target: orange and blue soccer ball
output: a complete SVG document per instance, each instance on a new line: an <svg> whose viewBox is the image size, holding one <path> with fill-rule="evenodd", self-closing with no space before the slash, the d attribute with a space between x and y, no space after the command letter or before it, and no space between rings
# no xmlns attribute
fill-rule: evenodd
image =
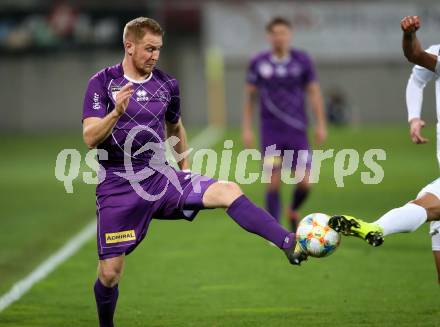
<svg viewBox="0 0 440 327"><path fill-rule="evenodd" d="M321 213L313 213L308 215L301 220L297 229L296 238L303 251L304 251L309 255L313 257L324 257L329 255L336 250L340 243L340 237L339 233L329 227L328 222L331 216Z"/></svg>

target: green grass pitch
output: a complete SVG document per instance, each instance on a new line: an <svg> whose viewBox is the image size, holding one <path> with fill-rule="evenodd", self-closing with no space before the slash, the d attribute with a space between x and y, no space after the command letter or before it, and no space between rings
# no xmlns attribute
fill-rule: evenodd
<svg viewBox="0 0 440 327"><path fill-rule="evenodd" d="M311 259L300 267L290 266L281 252L256 236L244 232L221 210L206 210L192 223L181 221L153 221L147 237L136 251L127 257L126 268L120 286L120 297L115 319L117 326L170 326L175 327L270 326L440 326L439 291L426 225L415 233L388 237L381 248L372 248L357 239L343 238L340 248L328 258ZM74 184L75 194L65 194L63 185L54 178L55 155L62 149L76 147L86 152L79 136L2 136L2 149L0 194L2 214L0 220L0 294L5 293L14 282L22 278L78 231L94 216L94 186L86 185L78 179ZM360 183L360 172L366 170L364 165L353 175L345 178L345 187L337 188L333 179L333 160L324 161L321 177L302 212L349 213L371 220L388 210L413 198L420 188L439 176L435 153L435 131L431 128L426 131L432 142L421 147L410 144L407 128L403 125L354 128L332 129L325 148L356 148L362 153L371 148L384 148L388 159L382 163L386 176L380 185L364 185ZM75 255L44 280L33 287L24 297L0 314L0 327L54 326L81 327L98 326L92 289L96 271L96 245L93 239ZM263 204L264 185L244 185L243 190L259 204ZM286 205L292 188L283 185L283 198ZM229 131L225 136L239 143L238 131ZM248 171L258 171L258 164L254 163ZM221 141L215 148L220 151L223 146Z"/></svg>

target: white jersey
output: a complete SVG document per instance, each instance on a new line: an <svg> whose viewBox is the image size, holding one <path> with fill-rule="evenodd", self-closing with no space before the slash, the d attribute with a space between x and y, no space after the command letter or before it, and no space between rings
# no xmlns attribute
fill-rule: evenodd
<svg viewBox="0 0 440 327"><path fill-rule="evenodd" d="M434 79L435 81L436 101L437 123L437 159L440 165L440 91L440 60L438 60L435 73L423 67L416 65L413 69L406 88L406 101L408 113L408 121L414 118L420 118L422 109L423 97L423 92L424 88L428 82ZM437 56L440 56L440 44L429 46L426 51Z"/></svg>
<svg viewBox="0 0 440 327"><path fill-rule="evenodd" d="M428 82L434 79L435 81L436 101L437 123L437 159L440 165L440 43L429 47L426 51L439 57L438 58L435 73L423 67L416 65L413 69L406 88L406 101L408 112L408 121L414 118L420 118L421 114L423 99L423 92L424 88ZM440 251L440 221L431 222L430 233L432 236L432 247L433 251ZM427 186L419 193L418 197L422 196L424 193L428 192L435 195L440 199L440 179L438 179Z"/></svg>

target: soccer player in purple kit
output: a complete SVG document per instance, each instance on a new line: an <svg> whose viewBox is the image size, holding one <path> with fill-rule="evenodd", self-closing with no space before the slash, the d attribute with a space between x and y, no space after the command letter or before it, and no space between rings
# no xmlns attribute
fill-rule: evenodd
<svg viewBox="0 0 440 327"><path fill-rule="evenodd" d="M264 154L267 147L275 144L278 151L294 150L294 154L291 167L293 171L305 170L304 177L294 190L291 203L288 209L288 216L292 231L296 230L299 217L298 210L308 196L310 187L309 182L311 159L311 154L307 136L307 116L305 108L305 101L307 96L316 119L315 138L318 145L324 142L327 135L326 124L321 93L313 64L307 53L291 47L292 29L290 22L283 17L275 17L266 26L268 40L271 45L271 50L262 52L253 57L248 68L245 91L245 100L242 124L242 135L244 146L248 148L253 147L254 137L252 130L253 110L254 100L258 92L260 107L260 123L261 149ZM281 206L279 193L281 180L282 151L280 154L266 154L264 158L264 166L273 167L271 178L266 190L266 207L270 214L279 220Z"/></svg>
<svg viewBox="0 0 440 327"><path fill-rule="evenodd" d="M124 265L124 256L133 251L145 236L152 218L167 219L194 219L198 211L205 208L225 208L228 215L245 230L256 234L277 245L285 254L291 264L298 264L307 257L295 245L295 234L283 229L270 214L254 205L242 192L238 185L232 182L221 182L185 171L189 163L185 158L178 162L180 171L157 159L164 158L165 151L163 145L166 136L177 136L180 141L173 147L179 155L187 150L186 134L180 115L179 87L177 80L156 67L162 45L163 30L157 22L150 18L140 17L127 23L123 34L124 56L122 63L101 70L90 79L85 95L83 109L83 138L88 147L107 153L98 156L101 167L99 183L96 190L97 218L98 276L94 288L100 327L112 326L118 295L118 284ZM159 145L144 152L144 146L152 143ZM142 192L152 195L154 199L145 199ZM131 163L131 172L126 171L128 158ZM192 182L200 178L199 189ZM127 141L132 146L127 152Z"/></svg>

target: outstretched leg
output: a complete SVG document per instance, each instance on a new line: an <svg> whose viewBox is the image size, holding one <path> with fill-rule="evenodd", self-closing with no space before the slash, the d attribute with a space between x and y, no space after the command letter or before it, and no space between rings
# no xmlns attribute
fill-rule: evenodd
<svg viewBox="0 0 440 327"><path fill-rule="evenodd" d="M230 182L224 182L220 181L213 184L208 187L203 196L203 205L207 208L225 208L228 215L239 225L247 231L258 235L273 243L283 250L292 264L298 264L307 257L297 248L295 252L295 234L286 230L268 213L264 210L258 207L247 198L236 183Z"/></svg>
<svg viewBox="0 0 440 327"><path fill-rule="evenodd" d="M383 237L391 234L400 233L412 232L416 230L424 223L428 221L440 220L440 201L437 188L440 185L438 180L423 189L419 194L416 200L410 202L401 207L393 209L386 213L373 223L368 223L360 219L353 217L344 215L332 217L329 222L330 227L347 235L357 236L366 240L373 246L377 246L383 243Z"/></svg>

